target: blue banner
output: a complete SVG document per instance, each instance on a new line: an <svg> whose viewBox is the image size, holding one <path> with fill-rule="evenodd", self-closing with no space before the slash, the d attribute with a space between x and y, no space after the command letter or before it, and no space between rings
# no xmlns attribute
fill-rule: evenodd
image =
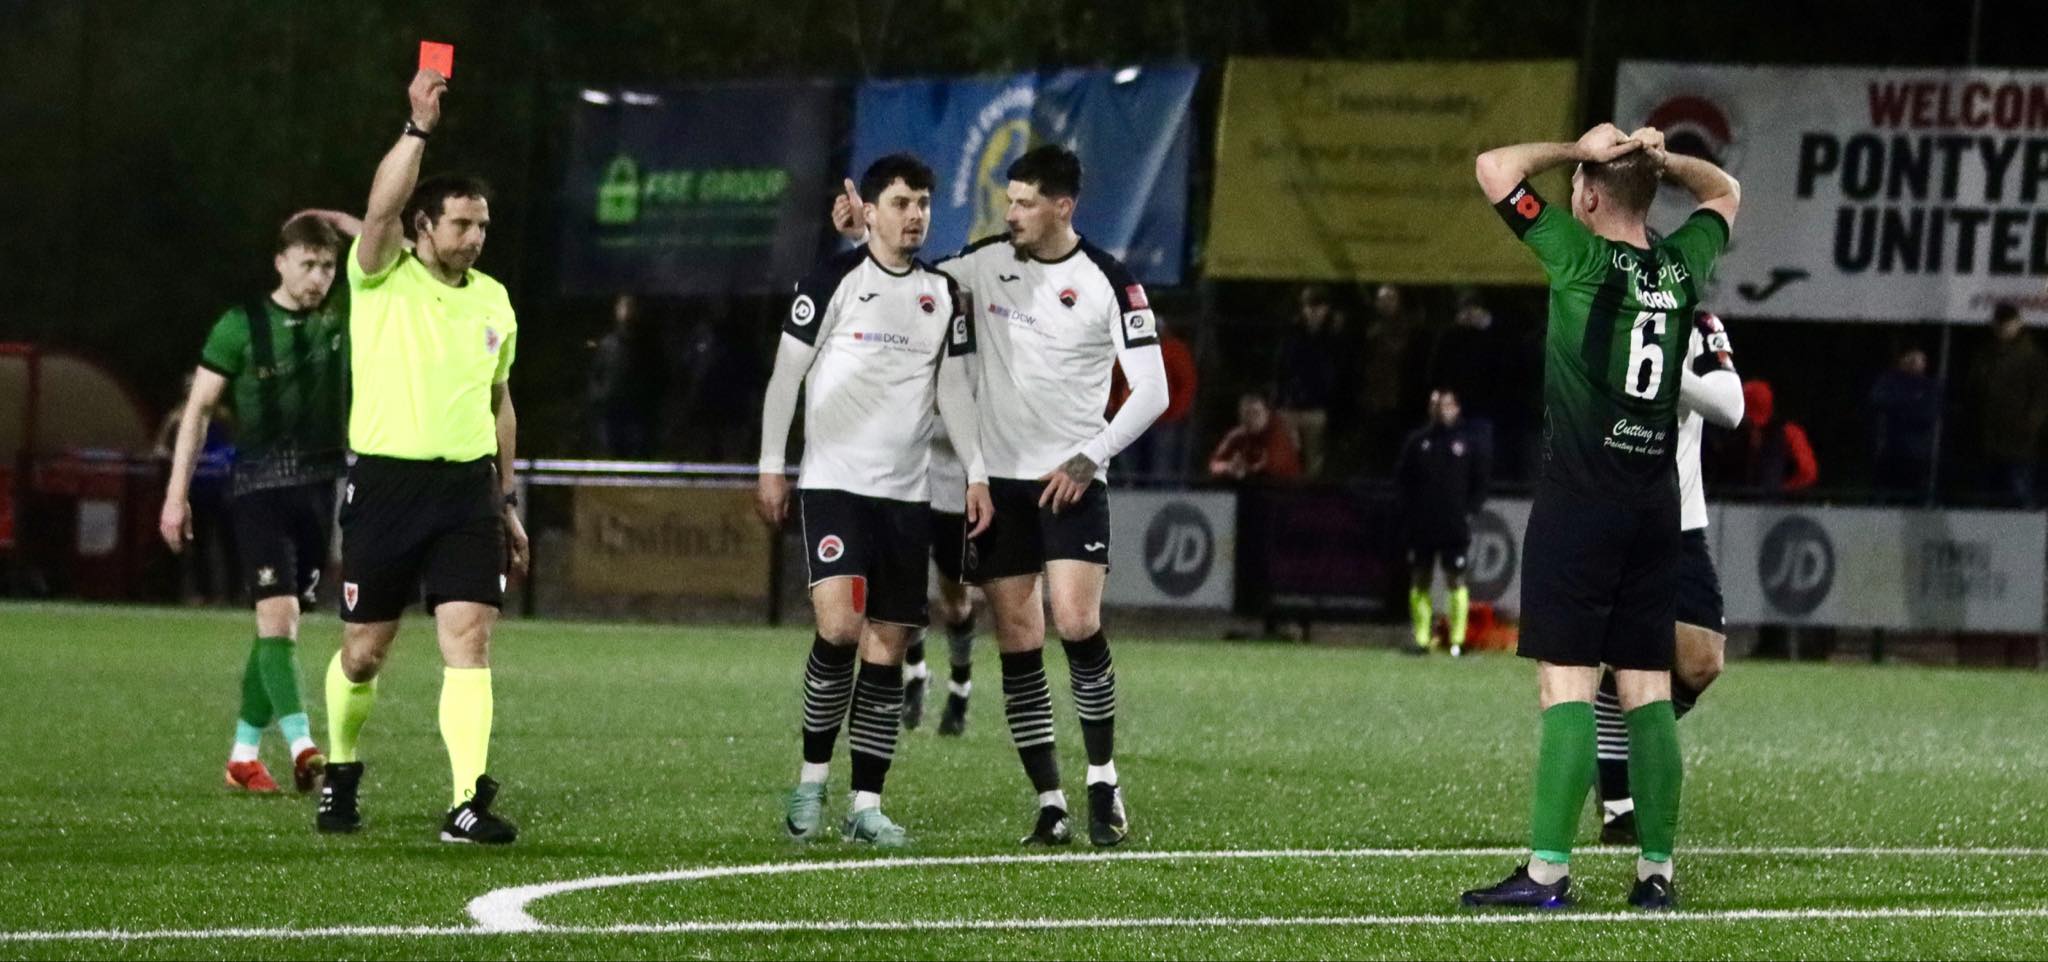
<svg viewBox="0 0 2048 962"><path fill-rule="evenodd" d="M834 87L821 83L778 82L582 92L561 198L561 288L568 295L603 295L620 292L674 295L762 292L781 289L814 266L827 218Z"/></svg>
<svg viewBox="0 0 2048 962"><path fill-rule="evenodd" d="M881 155L910 150L933 167L937 179L927 251L933 258L948 255L972 240L1005 231L1006 167L1029 148L1049 141L1074 149L1083 163L1083 189L1075 219L1077 231L1124 262L1142 282L1172 286L1181 280L1184 266L1191 131L1190 108L1199 70L1191 65L1119 69L1076 69L1011 76L867 82L857 92L852 177Z"/></svg>

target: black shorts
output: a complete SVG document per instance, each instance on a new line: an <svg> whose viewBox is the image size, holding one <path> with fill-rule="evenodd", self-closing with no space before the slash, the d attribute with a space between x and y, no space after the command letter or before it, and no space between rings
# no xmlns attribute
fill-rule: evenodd
<svg viewBox="0 0 2048 962"><path fill-rule="evenodd" d="M1723 597L1704 528L1682 532L1682 552L1679 562L1676 607L1676 622L1726 634Z"/></svg>
<svg viewBox="0 0 2048 962"><path fill-rule="evenodd" d="M1632 504L1582 494L1552 483L1539 485L1524 538L1519 655L1553 664L1653 671L1670 670L1675 656L1675 609L1681 548L1677 495L1647 504Z"/></svg>
<svg viewBox="0 0 2048 962"><path fill-rule="evenodd" d="M993 477L989 486L995 513L987 530L968 543L964 566L967 583L981 585L1003 578L1039 574L1050 560L1075 560L1108 567L1110 524L1107 485L1099 481L1092 483L1078 502L1056 512L1038 505L1047 482Z"/></svg>
<svg viewBox="0 0 2048 962"><path fill-rule="evenodd" d="M278 597L299 596L304 604L312 605L323 567L329 558L334 520L334 481L324 480L312 483L251 491L235 497L231 503L231 514L240 564L251 601L256 602Z"/></svg>
<svg viewBox="0 0 2048 962"><path fill-rule="evenodd" d="M932 533L929 505L823 489L799 489L798 495L810 586L839 576L860 579L855 605L871 621L915 628L925 627L928 618L927 559L931 555Z"/></svg>
<svg viewBox="0 0 2048 962"><path fill-rule="evenodd" d="M422 600L429 613L446 600L502 606L508 560L496 468L492 458L468 462L425 461L359 456L349 470L340 514L343 539L341 618L349 623L393 622L414 600Z"/></svg>
<svg viewBox="0 0 2048 962"><path fill-rule="evenodd" d="M931 536L931 557L941 577L952 583L962 583L967 527L964 513L954 513L933 509L929 512Z"/></svg>
<svg viewBox="0 0 2048 962"><path fill-rule="evenodd" d="M1434 571L1437 566L1454 575L1463 576L1468 570L1471 538L1469 530L1461 533L1448 532L1440 534L1412 533L1407 541L1408 547L1407 558L1411 571L1417 574Z"/></svg>

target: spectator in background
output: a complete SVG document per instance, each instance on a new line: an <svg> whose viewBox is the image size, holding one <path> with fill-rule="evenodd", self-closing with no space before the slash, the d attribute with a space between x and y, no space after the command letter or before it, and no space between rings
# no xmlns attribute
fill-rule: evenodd
<svg viewBox="0 0 2048 962"><path fill-rule="evenodd" d="M1149 428L1118 457L1128 471L1140 478L1176 482L1183 478L1187 469L1190 417L1198 388L1197 366L1189 343L1172 330L1165 318L1155 318L1169 394L1168 406ZM1104 417L1112 418L1128 397L1130 390L1120 365L1114 366L1110 402Z"/></svg>
<svg viewBox="0 0 2048 962"><path fill-rule="evenodd" d="M1744 424L1735 431L1734 455L1743 486L1769 494L1786 494L1810 489L1818 480L1817 462L1806 432L1798 423L1777 416L1774 407L1774 392L1766 380L1749 380L1743 384L1745 403Z"/></svg>
<svg viewBox="0 0 2048 962"><path fill-rule="evenodd" d="M2048 424L2048 362L2025 329L2020 311L2012 303L2001 303L1995 308L1992 321L1993 340L1971 368L1970 387L1975 404L1980 443L1986 469L1986 493L2001 502L2031 507L2035 499L2036 471L2044 422Z"/></svg>
<svg viewBox="0 0 2048 962"><path fill-rule="evenodd" d="M596 344L589 380L589 400L597 422L599 446L604 456L623 459L646 459L653 455L657 417L666 385L667 368L664 349L656 332L643 319L636 296L620 293L613 302L613 328Z"/></svg>
<svg viewBox="0 0 2048 962"><path fill-rule="evenodd" d="M1343 340L1344 317L1333 305L1327 287L1310 284L1299 291L1296 314L1281 336L1275 368L1276 404L1280 417L1295 434L1307 478L1321 478L1328 450L1327 433L1331 410L1339 383L1339 365L1346 352Z"/></svg>
<svg viewBox="0 0 2048 962"><path fill-rule="evenodd" d="M1496 426L1510 414L1510 392L1518 382L1515 354L1517 347L1510 334L1496 326L1494 318L1474 288L1465 287L1455 292L1456 310L1452 324L1435 335L1426 366L1427 383L1450 391L1462 404L1464 428L1492 452L1497 435Z"/></svg>
<svg viewBox="0 0 2048 962"><path fill-rule="evenodd" d="M1928 357L1919 346L1909 345L1899 352L1894 366L1877 377L1867 397L1872 429L1873 457L1877 487L1888 497L1909 500L1927 494L1934 453L1934 443L1942 405L1941 389L1927 373Z"/></svg>
<svg viewBox="0 0 2048 962"><path fill-rule="evenodd" d="M688 425L691 456L714 462L752 462L757 451L758 401L765 389L764 363L751 342L730 336L722 312L700 317L690 332L684 346L684 367L689 386L682 423Z"/></svg>
<svg viewBox="0 0 2048 962"><path fill-rule="evenodd" d="M1409 395L1415 339L1421 325L1419 316L1407 305L1401 288L1385 283L1376 289L1372 315L1363 332L1363 354L1357 388L1360 414L1360 440L1365 444L1364 471L1377 475L1388 471L1406 427L1404 409Z"/></svg>
<svg viewBox="0 0 2048 962"><path fill-rule="evenodd" d="M1269 400L1261 394L1247 393L1240 398L1238 424L1224 436L1210 457L1209 472L1213 479L1238 481L1251 480L1285 481L1299 479L1302 474L1302 467L1293 434L1273 413Z"/></svg>

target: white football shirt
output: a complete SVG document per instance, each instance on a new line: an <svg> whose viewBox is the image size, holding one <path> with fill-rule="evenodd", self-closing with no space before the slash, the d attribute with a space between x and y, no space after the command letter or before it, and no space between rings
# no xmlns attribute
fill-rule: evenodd
<svg viewBox="0 0 2048 962"><path fill-rule="evenodd" d="M1156 384L1165 385L1155 320L1143 288L1118 260L1083 239L1069 255L1051 262L1023 255L1001 235L977 242L937 267L958 280L969 296L976 340L977 395L982 451L990 476L1031 480L1047 475L1077 453L1085 453L1102 465L1145 428L1141 423L1126 437L1113 437L1104 418L1114 365L1121 359L1130 380L1156 375Z"/></svg>
<svg viewBox="0 0 2048 962"><path fill-rule="evenodd" d="M900 273L884 268L864 247L836 255L800 282L783 325L783 334L817 351L804 378L805 442L798 487L827 489L902 501L926 502L940 364L959 364L975 350L973 325L950 277L918 261ZM771 438L765 427L761 470L781 471L781 438Z"/></svg>

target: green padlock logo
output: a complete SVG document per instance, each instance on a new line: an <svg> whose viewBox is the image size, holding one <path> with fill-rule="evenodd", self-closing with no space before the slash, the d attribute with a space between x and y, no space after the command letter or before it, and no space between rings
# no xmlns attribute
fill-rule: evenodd
<svg viewBox="0 0 2048 962"><path fill-rule="evenodd" d="M598 189L597 222L604 225L621 225L634 223L638 218L640 197L639 172L636 162L629 156L621 154L608 165Z"/></svg>

